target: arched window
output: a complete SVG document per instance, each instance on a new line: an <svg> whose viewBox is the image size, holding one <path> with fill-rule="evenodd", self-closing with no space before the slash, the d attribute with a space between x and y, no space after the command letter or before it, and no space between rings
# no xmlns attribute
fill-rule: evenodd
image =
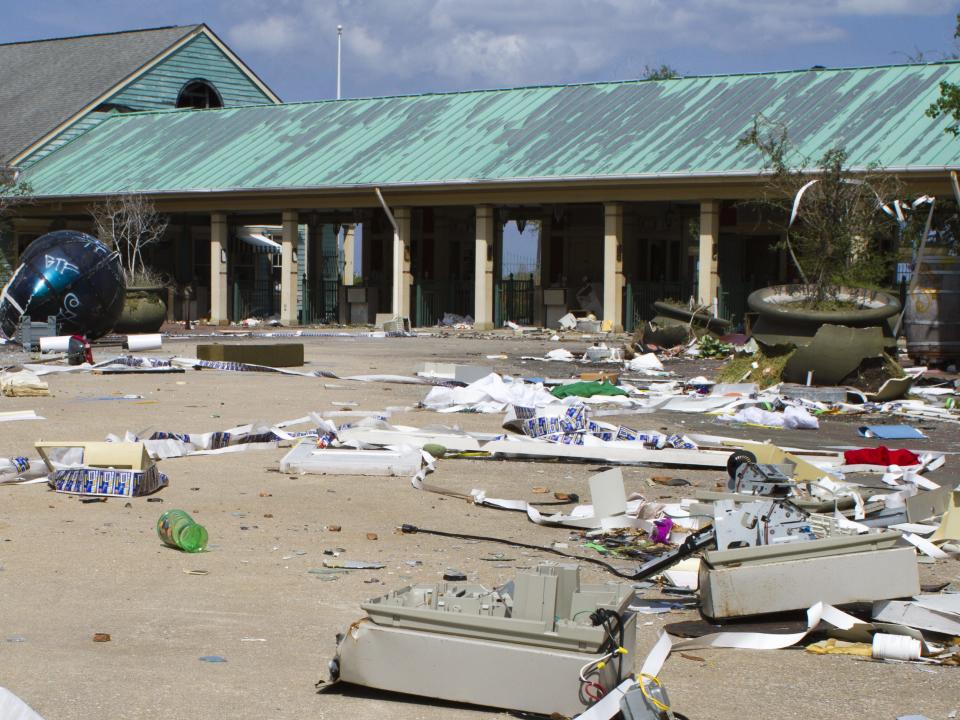
<svg viewBox="0 0 960 720"><path fill-rule="evenodd" d="M176 108L220 108L224 106L220 95L213 85L203 79L195 79L186 83L179 93L176 104Z"/></svg>

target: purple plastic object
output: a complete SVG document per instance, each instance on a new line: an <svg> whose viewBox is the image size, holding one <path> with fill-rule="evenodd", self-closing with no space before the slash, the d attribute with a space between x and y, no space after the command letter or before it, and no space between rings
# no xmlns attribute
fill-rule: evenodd
<svg viewBox="0 0 960 720"><path fill-rule="evenodd" d="M668 543L673 525L672 519L667 517L654 520L655 527L650 536L652 541L664 544Z"/></svg>

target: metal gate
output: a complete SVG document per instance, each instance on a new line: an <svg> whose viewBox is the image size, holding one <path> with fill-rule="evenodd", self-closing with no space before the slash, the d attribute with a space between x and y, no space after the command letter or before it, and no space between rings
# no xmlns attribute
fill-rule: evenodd
<svg viewBox="0 0 960 720"><path fill-rule="evenodd" d="M256 258L255 262L262 263L260 267L250 266L235 268L232 273L232 286L233 290L232 305L232 320L237 321L252 317L257 318L267 318L279 313L280 305L279 269L272 267L271 255L261 255Z"/></svg>
<svg viewBox="0 0 960 720"><path fill-rule="evenodd" d="M686 303L689 298L693 285L688 282L665 282L653 282L627 283L624 288L623 306L624 310L624 327L626 332L631 332L645 321L654 318L655 312L652 307L654 302L662 300L674 300Z"/></svg>
<svg viewBox="0 0 960 720"><path fill-rule="evenodd" d="M301 302L299 322L303 325L318 324L333 324L339 322L339 279L318 279L311 284L306 273L300 277Z"/></svg>
<svg viewBox="0 0 960 720"><path fill-rule="evenodd" d="M473 314L473 282L461 281L455 277L447 281L418 281L415 286L414 324L419 327L437 326L445 313L451 313L464 316Z"/></svg>
<svg viewBox="0 0 960 720"><path fill-rule="evenodd" d="M502 327L507 320L523 325L531 325L534 321L534 283L532 278L515 279L512 274L506 278L499 281L494 290L494 321L496 327Z"/></svg>

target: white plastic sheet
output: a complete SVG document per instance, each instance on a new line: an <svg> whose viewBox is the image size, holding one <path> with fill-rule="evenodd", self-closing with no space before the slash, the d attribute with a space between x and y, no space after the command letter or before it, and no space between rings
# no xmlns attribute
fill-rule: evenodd
<svg viewBox="0 0 960 720"><path fill-rule="evenodd" d="M18 697L5 688L0 687L0 717L4 720L42 720L44 719Z"/></svg>
<svg viewBox="0 0 960 720"><path fill-rule="evenodd" d="M510 405L536 408L560 402L539 383L504 382L503 378L495 373L491 374L465 387L454 388L436 387L429 392L423 402L424 406L435 411L452 412L468 409L483 413L502 412Z"/></svg>
<svg viewBox="0 0 960 720"><path fill-rule="evenodd" d="M757 407L750 407L744 408L731 416L722 416L720 419L729 421L774 427L780 427L790 429L819 429L819 421L803 407L787 406L782 413L771 412Z"/></svg>
<svg viewBox="0 0 960 720"><path fill-rule="evenodd" d="M641 372L645 370L655 370L660 371L664 369L662 364L658 357L653 353L647 353L635 357L626 362L627 369L633 372Z"/></svg>

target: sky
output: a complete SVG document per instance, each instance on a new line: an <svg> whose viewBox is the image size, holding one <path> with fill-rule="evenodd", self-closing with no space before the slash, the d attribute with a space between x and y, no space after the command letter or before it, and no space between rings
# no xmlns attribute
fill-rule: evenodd
<svg viewBox="0 0 960 720"><path fill-rule="evenodd" d="M859 66L942 59L960 49L953 38L960 2L941 0L151 0L0 0L0 43L169 25L205 22L285 101L335 98L337 25L343 25L342 96L356 97L628 79L641 77L645 67L667 64L683 75L721 74L807 68L813 66Z"/></svg>

